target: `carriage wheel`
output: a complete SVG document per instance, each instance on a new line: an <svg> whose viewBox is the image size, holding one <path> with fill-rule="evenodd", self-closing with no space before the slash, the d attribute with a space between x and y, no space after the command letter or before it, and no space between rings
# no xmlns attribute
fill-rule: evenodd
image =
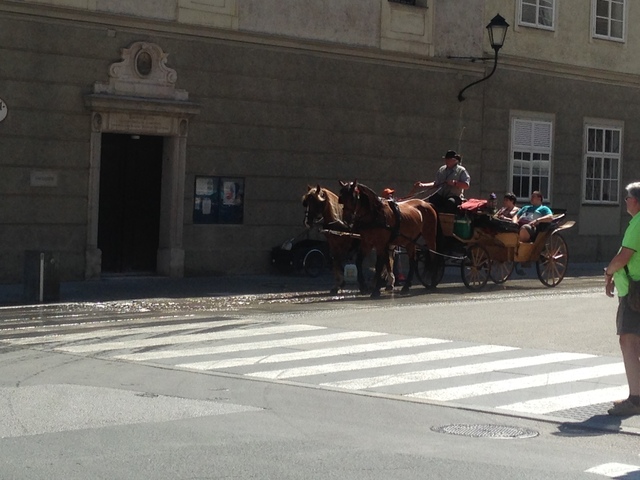
<svg viewBox="0 0 640 480"><path fill-rule="evenodd" d="M551 234L545 243L545 245L536 264L536 269L538 277L543 284L549 287L554 287L560 283L565 275L568 263L568 248L566 242L560 234Z"/></svg>
<svg viewBox="0 0 640 480"><path fill-rule="evenodd" d="M428 250L418 250L416 259L417 263L416 274L421 283L427 288L435 288L443 278L445 269L444 260L441 256L437 255L432 256Z"/></svg>
<svg viewBox="0 0 640 480"><path fill-rule="evenodd" d="M307 252L303 260L303 266L306 273L311 277L317 277L322 271L324 267L325 263L325 256L319 249L313 249Z"/></svg>
<svg viewBox="0 0 640 480"><path fill-rule="evenodd" d="M490 275L491 265L491 261L487 251L482 245L473 245L469 247L461 265L461 271L462 279L466 287L472 290L481 290L486 284Z"/></svg>
<svg viewBox="0 0 640 480"><path fill-rule="evenodd" d="M511 261L499 262L495 260L491 262L490 277L495 284L501 284L505 282L510 276L513 271L515 263Z"/></svg>

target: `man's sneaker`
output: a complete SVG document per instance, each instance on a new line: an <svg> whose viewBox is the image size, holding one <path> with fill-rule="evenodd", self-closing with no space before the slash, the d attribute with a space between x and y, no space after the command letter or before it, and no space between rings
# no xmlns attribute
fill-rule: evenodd
<svg viewBox="0 0 640 480"><path fill-rule="evenodd" d="M636 415L640 414L640 405L636 405L631 400L627 399L615 405L607 411L609 415L618 416L627 416Z"/></svg>

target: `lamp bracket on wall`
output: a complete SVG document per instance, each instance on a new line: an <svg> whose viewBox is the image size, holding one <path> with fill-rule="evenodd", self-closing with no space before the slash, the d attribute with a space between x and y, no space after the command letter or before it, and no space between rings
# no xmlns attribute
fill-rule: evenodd
<svg viewBox="0 0 640 480"><path fill-rule="evenodd" d="M483 57L463 56L447 56L447 59L451 59L468 60L473 63L480 61L484 61L493 60L493 57Z"/></svg>
<svg viewBox="0 0 640 480"><path fill-rule="evenodd" d="M498 53L504 43L509 25L502 16L497 14L486 27L488 33L491 46L495 53L493 60L494 60L494 64L490 73L483 78L468 85L459 92L458 97L459 103L465 100L463 93L469 88L488 79L495 73L498 62Z"/></svg>

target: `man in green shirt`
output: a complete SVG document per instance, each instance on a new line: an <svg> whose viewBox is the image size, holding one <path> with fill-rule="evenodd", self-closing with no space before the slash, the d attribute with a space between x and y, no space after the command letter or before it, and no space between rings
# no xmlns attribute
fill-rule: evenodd
<svg viewBox="0 0 640 480"><path fill-rule="evenodd" d="M605 269L606 295L610 297L614 297L614 287L618 294L619 302L616 318L617 330L629 388L629 397L625 400L614 402L614 406L607 411L611 415L624 416L640 414L640 313L630 309L627 304L628 287L629 287L628 275L634 280L640 280L640 233L640 182L630 184L626 187L627 195L625 200L627 212L632 216L624 235L620 249Z"/></svg>

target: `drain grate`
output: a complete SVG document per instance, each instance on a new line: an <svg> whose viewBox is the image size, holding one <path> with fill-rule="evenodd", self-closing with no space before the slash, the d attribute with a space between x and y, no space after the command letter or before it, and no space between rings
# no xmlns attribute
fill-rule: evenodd
<svg viewBox="0 0 640 480"><path fill-rule="evenodd" d="M539 432L529 429L503 425L479 424L454 424L430 428L435 432L479 438L516 439L532 438L538 436Z"/></svg>
<svg viewBox="0 0 640 480"><path fill-rule="evenodd" d="M601 416L608 417L607 410L612 407L612 402L604 402L606 403L595 404L587 406L568 409L550 413L551 416L570 419L574 419L580 421L585 421L594 417Z"/></svg>

